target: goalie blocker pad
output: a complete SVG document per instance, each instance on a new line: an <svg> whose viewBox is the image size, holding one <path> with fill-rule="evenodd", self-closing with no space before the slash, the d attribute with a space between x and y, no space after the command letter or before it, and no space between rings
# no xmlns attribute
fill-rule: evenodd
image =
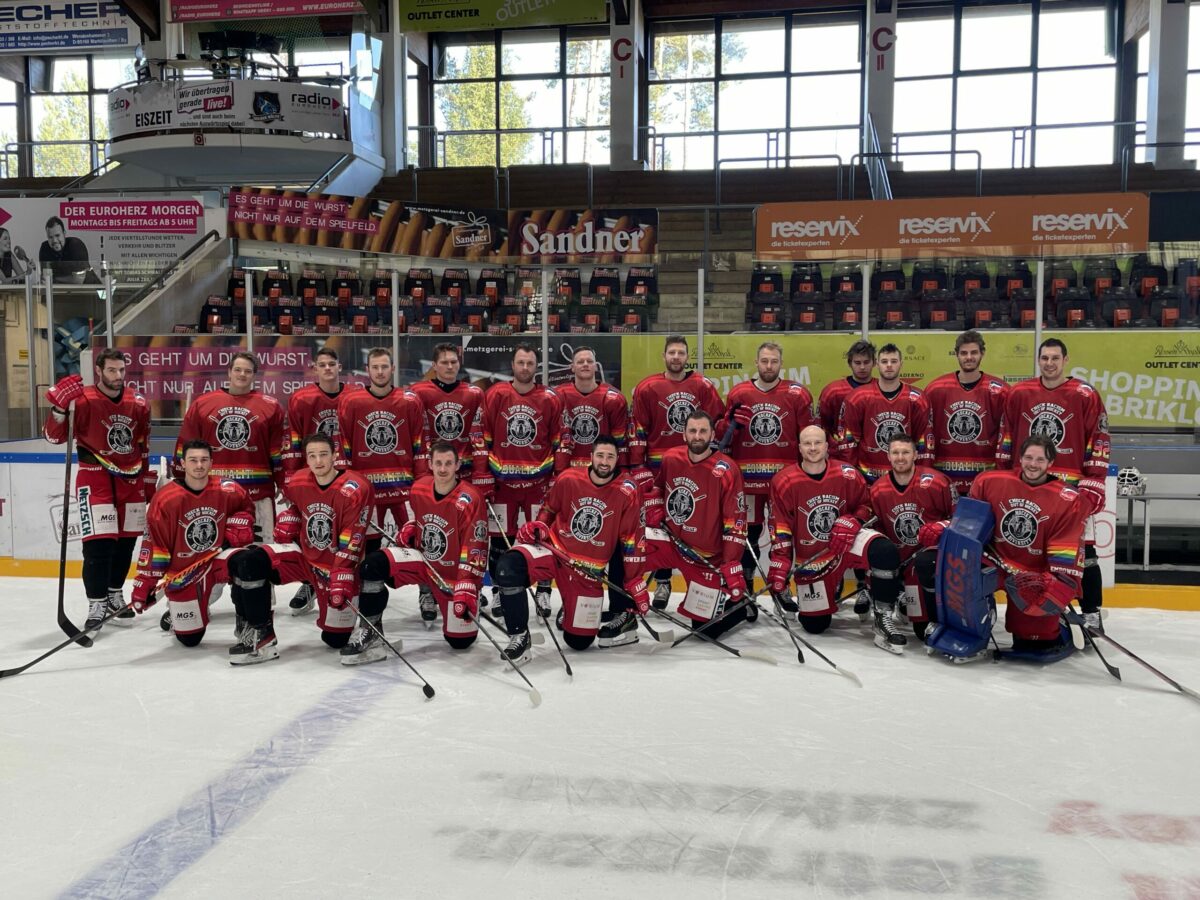
<svg viewBox="0 0 1200 900"><path fill-rule="evenodd" d="M970 498L961 498L956 506L954 516L939 541L936 577L936 601L939 621L926 637L926 644L932 650L953 657L970 657L982 651L989 641L993 622L992 595L997 588L997 570L990 566L984 569L983 546L991 537L994 526L994 515L989 504Z"/></svg>

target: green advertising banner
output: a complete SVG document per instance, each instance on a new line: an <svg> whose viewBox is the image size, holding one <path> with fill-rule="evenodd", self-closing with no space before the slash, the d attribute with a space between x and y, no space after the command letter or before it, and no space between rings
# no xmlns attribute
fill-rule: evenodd
<svg viewBox="0 0 1200 900"><path fill-rule="evenodd" d="M1111 426L1150 430L1200 427L1200 334L1194 331L1129 329L1120 331L1069 331L1045 332L1067 343L1069 373L1091 383L1103 396ZM803 334L767 336L755 334L709 335L705 342L705 374L724 397L734 385L754 376L756 348L765 340L775 340L783 349L783 376L805 385L816 396L826 383L849 372L843 355L856 338L850 334ZM872 333L876 348L892 341L904 354L903 378L922 387L938 375L956 369L953 351L955 333L925 332ZM986 351L984 369L1013 383L1033 375L1035 350L1033 332L985 332ZM627 397L641 378L662 370L663 335L625 336L622 342L621 386ZM689 335L693 365L696 359L695 335Z"/></svg>
<svg viewBox="0 0 1200 900"><path fill-rule="evenodd" d="M452 31L506 29L523 27L607 22L606 0L419 0L400 0L401 31Z"/></svg>

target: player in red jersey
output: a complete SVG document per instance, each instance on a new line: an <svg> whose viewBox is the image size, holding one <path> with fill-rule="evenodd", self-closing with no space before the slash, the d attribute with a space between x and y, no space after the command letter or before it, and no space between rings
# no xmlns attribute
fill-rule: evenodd
<svg viewBox="0 0 1200 900"><path fill-rule="evenodd" d="M681 570L687 583L687 592L678 609L694 626L715 637L742 621L753 621L758 615L754 602L746 603L716 624L704 625L725 614L725 600L739 603L746 599L747 588L741 561L745 540L745 499L741 474L731 457L712 447L713 425L708 413L697 408L686 417L684 434L686 445L666 450L657 473L656 492L645 506L647 559L650 566Z"/></svg>
<svg viewBox="0 0 1200 900"><path fill-rule="evenodd" d="M599 634L598 647L610 647L637 642L635 610L643 616L649 609L649 598L644 582L645 550L638 489L632 480L617 475L619 452L615 439L602 434L593 440L591 462L588 468L572 467L557 478L535 520L521 527L513 550L500 556L495 569L504 611L504 620L510 641L503 654L515 663L528 659L531 640L529 636L527 590L532 584L554 580L562 597L564 641L575 650L585 650ZM626 595L610 592L613 620L600 625L604 589L599 580L612 558L622 556ZM572 560L575 568L545 546L552 545Z"/></svg>
<svg viewBox="0 0 1200 900"><path fill-rule="evenodd" d="M1008 600L1004 627L1012 634L1014 652L1051 662L1071 653L1071 644L1059 620L1060 613L1081 593L1083 508L1083 496L1053 472L1056 454L1052 438L1038 433L1022 441L1018 470L997 470L979 475L972 485L970 497L991 504L995 519L992 543L995 553L1006 567L1020 574L1004 579ZM948 522L927 524L919 533L922 546L936 546Z"/></svg>
<svg viewBox="0 0 1200 900"><path fill-rule="evenodd" d="M924 461L927 454L928 409L920 390L901 381L902 353L895 344L887 344L879 350L877 361L879 376L875 382L859 390L855 390L846 398L841 415L841 426L834 440L844 460L856 466L870 484L890 470L887 448L890 437L900 433L912 434L917 441L918 461Z"/></svg>
<svg viewBox="0 0 1200 900"><path fill-rule="evenodd" d="M253 541L254 506L243 487L212 475L212 450L206 442L192 439L182 447L183 478L171 480L156 494L149 507L147 529L140 548L136 579L131 596L131 607L139 614L156 602L155 590L161 582L168 605L167 614L171 629L182 646L194 647L200 644L209 623L209 606L215 598L215 589L230 580L231 557ZM240 612L242 597L240 585L235 581L231 592L234 605Z"/></svg>
<svg viewBox="0 0 1200 900"><path fill-rule="evenodd" d="M984 338L977 330L967 330L956 337L955 352L960 371L945 374L933 380L923 392L930 416L928 452L932 466L951 479L959 495L965 496L975 475L996 467L996 455L1001 443L1004 410L1009 391L1004 379L986 374L981 367L986 348Z"/></svg>
<svg viewBox="0 0 1200 900"><path fill-rule="evenodd" d="M596 380L597 368L595 352L591 347L581 346L574 349L571 368L573 380L554 389L563 407L563 428L559 454L566 459L557 466L560 470L570 466L586 467L590 465L592 444L599 435L608 435L616 441L619 457L618 465L625 467L628 463L628 405L623 394L613 386Z"/></svg>
<svg viewBox="0 0 1200 900"><path fill-rule="evenodd" d="M487 514L483 498L473 486L458 477L460 465L456 448L452 442L439 440L432 443L430 455L431 475L418 479L409 495L414 517L400 529L398 545L367 553L360 571L362 580L360 612L377 624L388 604L387 588L433 584L432 595L443 619L443 638L455 650L467 649L476 639L479 590L487 563ZM353 656L347 655L343 662L371 662L385 657L384 647L377 641Z"/></svg>
<svg viewBox="0 0 1200 900"><path fill-rule="evenodd" d="M378 639L375 632L360 624L358 631L351 637L357 618L350 604L358 596L358 574L374 500L371 482L350 468L337 469L334 440L326 434L312 434L301 444L308 467L293 474L283 492L289 505L281 509L271 544L252 544L233 557L229 566L235 584L241 588L240 641L229 649L231 665L256 664L279 657L271 607L271 585L299 581L314 585L318 606L317 624L325 644L351 657Z"/></svg>
<svg viewBox="0 0 1200 900"><path fill-rule="evenodd" d="M190 440L203 440L213 448L213 474L224 480L234 481L244 487L255 505L256 526L265 534L274 526L276 489L284 480L283 455L287 446L284 410L277 401L254 388L254 381L259 365L254 354L243 351L233 355L228 368L229 387L204 393L192 403L185 414L176 443L175 456L176 476L182 474L182 446Z"/></svg>
<svg viewBox="0 0 1200 900"><path fill-rule="evenodd" d="M634 389L631 402L629 460L633 478L644 493L654 481L664 453L669 449L684 445L684 430L687 417L694 409L704 410L714 423L724 415L725 407L712 384L698 372L686 370L689 350L688 341L681 335L673 334L666 337L663 356L665 372L645 377ZM652 602L655 608L664 609L669 599L671 572L664 568L654 572L656 586Z"/></svg>
<svg viewBox="0 0 1200 900"><path fill-rule="evenodd" d="M138 537L144 531L147 501L153 497L158 480L149 463L150 411L144 397L124 387L126 360L121 351L109 348L99 352L94 363L96 384L86 387L78 374L64 378L45 394L52 407L42 430L47 440L58 445L67 441L69 415L73 415L78 459L75 486L83 546L83 581L90 606L85 627L92 630L110 612L124 607L123 588ZM118 624L129 624L133 616L128 610L112 620Z"/></svg>
<svg viewBox="0 0 1200 900"><path fill-rule="evenodd" d="M1095 548L1095 515L1106 508L1105 481L1108 471L1110 444L1107 414L1100 394L1088 383L1067 374L1068 357L1066 345L1056 338L1049 338L1039 346L1038 357L1040 375L1012 386L1005 409L1003 434L998 461L999 468L1018 467L1021 461L1011 459L1011 448L1019 447L1029 435L1046 435L1055 444L1056 456L1051 462L1050 473L1076 487L1081 497L1081 507L1084 517L1084 550L1081 605L1088 627L1103 630L1101 612L1103 593L1102 580Z"/></svg>
<svg viewBox="0 0 1200 900"><path fill-rule="evenodd" d="M843 405L848 396L854 391L872 383L872 372L875 366L876 352L874 345L865 340L858 340L850 347L846 354L846 359L851 372L849 376L836 379L828 384L821 390L817 403L817 411L821 426L825 430L828 440L832 441L840 426L840 417ZM830 447L830 457L839 458L834 447Z"/></svg>
<svg viewBox="0 0 1200 900"><path fill-rule="evenodd" d="M787 608L789 582L794 574L797 590L798 620L806 632L817 634L827 630L838 607L838 591L845 569L853 567L869 570L869 590L874 613L874 633L876 646L900 654L907 641L895 624L895 607L901 590L899 550L884 534L863 526L871 515L868 487L856 468L843 461L829 460L824 430L814 425L801 433L801 462L782 470L771 482L769 498L772 542L767 584L780 608Z"/></svg>
<svg viewBox="0 0 1200 900"><path fill-rule="evenodd" d="M747 504L747 544L742 557L746 583L752 586L759 557L759 546L766 520L765 508L770 480L776 473L799 459L799 436L802 430L815 422L811 394L801 385L779 377L782 364L782 348L777 342L767 341L760 345L756 354L757 378L735 385L726 399L727 415L718 426L718 442L728 447L727 454L736 461L742 477ZM736 432L727 443L724 436L731 427Z"/></svg>
<svg viewBox="0 0 1200 900"><path fill-rule="evenodd" d="M869 492L870 505L877 520L876 529L887 537L899 550L904 587L901 598L907 619L912 623L916 637L923 640L928 624L936 621L936 605L934 601L934 579L936 575L936 551L919 547L918 537L921 526L951 517L956 497L953 484L945 475L933 469L916 465L916 440L906 434L894 435L888 446L891 471L872 485Z"/></svg>
<svg viewBox="0 0 1200 900"><path fill-rule="evenodd" d="M431 440L441 440L453 443L465 476L469 471L475 449L482 440L481 425L483 390L467 381L459 380L461 364L458 345L450 343L438 343L433 350L433 379L415 382L409 389L421 399L427 420L427 434Z"/></svg>
<svg viewBox="0 0 1200 900"><path fill-rule="evenodd" d="M406 506L410 489L415 479L428 474L426 420L420 399L411 391L393 386L395 368L390 349L375 348L368 351L368 374L370 382L365 390L345 393L339 402L337 414L342 453L347 465L372 482L375 503L371 534L367 539L367 551L378 549L385 534L395 534L410 517ZM394 526L391 532L386 530L385 519L390 511Z"/></svg>
<svg viewBox="0 0 1200 900"><path fill-rule="evenodd" d="M337 406L343 392L357 390L357 385L343 383L340 379L342 368L336 350L324 346L315 353L313 365L317 378L316 382L306 385L292 394L288 402L287 415L289 438L289 449L284 458L284 470L290 473L305 466L300 447L304 437L313 433L325 433L338 440ZM311 585L304 584L288 604L292 614L299 615L314 609L314 595ZM339 458L338 465L344 465L345 461Z"/></svg>
<svg viewBox="0 0 1200 900"><path fill-rule="evenodd" d="M489 504L489 532L492 536L489 568L495 580L495 563L522 524L532 522L537 514L555 469L562 431L562 409L559 399L553 390L535 381L538 359L532 345L521 343L515 349L511 361L512 382L498 382L485 393L482 416L482 442L476 451L472 481ZM539 609L549 607L549 583L539 583L537 590ZM492 615L501 615L498 587L493 589Z"/></svg>

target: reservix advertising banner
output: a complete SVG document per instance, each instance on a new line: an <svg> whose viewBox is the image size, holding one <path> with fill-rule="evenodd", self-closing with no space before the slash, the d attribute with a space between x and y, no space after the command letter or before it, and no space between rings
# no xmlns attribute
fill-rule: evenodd
<svg viewBox="0 0 1200 900"><path fill-rule="evenodd" d="M57 283L98 283L103 263L123 282L148 280L204 234L220 225L225 210L207 209L196 197L170 197L106 198L89 196L85 199L38 198L0 199L0 281L11 283L22 281L30 269L40 278L42 272L50 268Z"/></svg>
<svg viewBox="0 0 1200 900"><path fill-rule="evenodd" d="M961 255L981 255L984 251L1023 254L1124 253L1144 248L1149 236L1149 199L1145 194L1119 193L911 199L883 201L842 201L765 204L755 210L755 256L761 259L870 258L881 252L909 257Z"/></svg>
<svg viewBox="0 0 1200 900"><path fill-rule="evenodd" d="M108 95L109 134L114 139L166 131L207 128L262 129L319 134L342 138L347 134L341 89L317 85L258 80L226 80L200 82L150 82L112 91Z"/></svg>
<svg viewBox="0 0 1200 900"><path fill-rule="evenodd" d="M0 52L37 54L79 52L94 49L130 47L139 44L140 32L136 24L126 16L120 4L111 0L97 0L93 2L33 2L29 0L0 0Z"/></svg>
<svg viewBox="0 0 1200 900"><path fill-rule="evenodd" d="M356 0L170 0L170 22L213 21L236 19L261 19L279 17L337 15L363 13L363 6Z"/></svg>
<svg viewBox="0 0 1200 900"><path fill-rule="evenodd" d="M606 0L400 0L399 9L401 30L416 31L449 31L511 28L535 26L607 22Z"/></svg>

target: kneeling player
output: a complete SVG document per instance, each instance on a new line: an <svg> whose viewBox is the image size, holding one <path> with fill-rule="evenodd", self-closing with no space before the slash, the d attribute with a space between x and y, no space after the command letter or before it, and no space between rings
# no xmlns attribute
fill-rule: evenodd
<svg viewBox="0 0 1200 900"><path fill-rule="evenodd" d="M414 517L399 530L399 546L368 552L361 568L360 613L377 621L388 604L387 589L407 585L429 586L442 615L444 640L454 649L465 650L476 640L479 591L486 565L488 550L486 508L481 493L469 483L458 479L460 460L454 444L443 439L432 443L430 458L431 475L419 478L412 487L409 500ZM342 658L344 663L372 662L385 656L381 644L355 656Z"/></svg>
<svg viewBox="0 0 1200 900"><path fill-rule="evenodd" d="M819 426L809 426L800 434L801 462L784 469L772 479L769 497L772 540L768 583L774 597L782 605L787 594L792 567L800 562L795 571L799 622L808 633L824 633L837 610L838 590L846 568L868 568L876 646L900 654L907 642L894 621L896 603L901 590L899 550L887 537L863 525L871 514L867 487L859 470L848 464L829 460L825 433Z"/></svg>
<svg viewBox="0 0 1200 900"><path fill-rule="evenodd" d="M684 430L685 446L665 450L657 476L662 499L652 494L646 506L648 565L653 569L680 569L687 583L687 594L677 610L696 626L715 638L743 620L755 620L758 607L750 601L725 616L724 605L727 599L739 604L747 595L742 559L746 533L746 509L741 472L729 456L712 448L713 422L707 413L697 409L688 416Z"/></svg>
<svg viewBox="0 0 1200 900"><path fill-rule="evenodd" d="M358 569L361 563L366 532L374 500L371 482L351 469L336 469L333 438L320 433L307 436L301 446L308 468L295 473L283 491L290 505L278 514L274 535L275 543L251 546L239 554L231 571L243 591L241 615L248 621L242 641L230 649L231 663L237 665L258 663L279 657L271 607L271 583L303 582L313 585L318 605L317 623L327 646L341 649L345 655L354 655L380 641L376 633L362 624L351 639L357 616L349 605L358 595Z"/></svg>
<svg viewBox="0 0 1200 900"><path fill-rule="evenodd" d="M650 599L643 578L646 563L637 486L631 479L617 478L618 445L612 437L603 434L594 440L589 468L570 468L559 476L535 519L518 530L518 544L497 559L496 575L510 643L503 653L514 662L528 659L530 643L527 589L540 581L556 581L563 603L563 630L565 643L577 650L587 649L599 633L599 647L609 647L638 641L632 607L642 616L649 610ZM613 590L610 596L614 618L601 628L603 586L599 579L620 547L629 601Z"/></svg>
<svg viewBox="0 0 1200 900"><path fill-rule="evenodd" d="M156 602L155 590L162 581L172 630L180 644L194 648L202 641L209 619L209 605L215 587L229 580L234 558L253 541L255 508L244 487L210 474L212 463L211 447L202 440L189 440L180 447L184 477L169 482L153 497L147 515L147 533L143 537L130 604L140 614ZM234 605L240 610L243 589L234 580L232 594Z"/></svg>

